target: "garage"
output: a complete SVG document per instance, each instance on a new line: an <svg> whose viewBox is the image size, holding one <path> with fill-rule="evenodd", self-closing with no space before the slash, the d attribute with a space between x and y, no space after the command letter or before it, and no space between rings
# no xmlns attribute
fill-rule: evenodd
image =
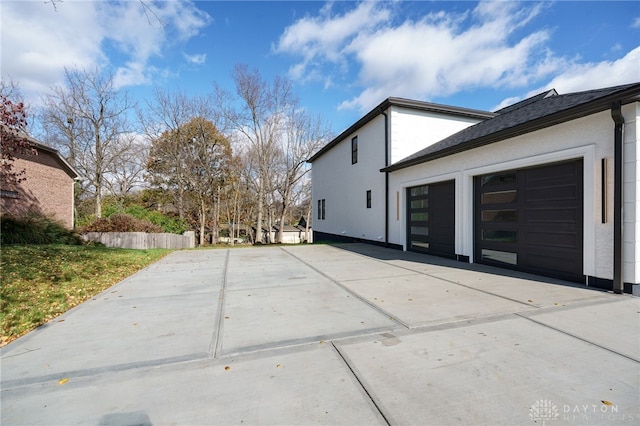
<svg viewBox="0 0 640 426"><path fill-rule="evenodd" d="M440 256L455 258L455 182L451 180L437 183L412 187L407 189L408 214L407 227L407 233L408 237L407 246L409 250Z"/></svg>
<svg viewBox="0 0 640 426"><path fill-rule="evenodd" d="M580 159L537 167L504 171L474 177L474 256L476 262L584 283L583 264L583 161Z"/></svg>

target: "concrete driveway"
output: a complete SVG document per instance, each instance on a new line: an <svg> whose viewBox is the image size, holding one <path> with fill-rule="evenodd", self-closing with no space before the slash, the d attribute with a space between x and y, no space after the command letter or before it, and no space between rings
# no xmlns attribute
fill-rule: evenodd
<svg viewBox="0 0 640 426"><path fill-rule="evenodd" d="M175 252L1 350L1 424L164 425L258 424L431 425L458 424L483 425L640 424L640 299L626 295L615 295L549 279L354 243L340 246L318 245Z"/></svg>

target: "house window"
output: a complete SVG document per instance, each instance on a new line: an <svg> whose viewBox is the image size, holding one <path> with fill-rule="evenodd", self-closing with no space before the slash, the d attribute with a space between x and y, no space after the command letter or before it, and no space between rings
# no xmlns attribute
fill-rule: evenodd
<svg viewBox="0 0 640 426"><path fill-rule="evenodd" d="M367 190L366 193L366 208L371 208L372 201L372 197L371 190Z"/></svg>
<svg viewBox="0 0 640 426"><path fill-rule="evenodd" d="M356 164L358 161L358 138L357 136L352 138L351 143L351 144L352 164Z"/></svg>
<svg viewBox="0 0 640 426"><path fill-rule="evenodd" d="M325 199L320 199L322 200L318 200L318 206L317 210L318 210L317 218L320 220L324 220L325 218Z"/></svg>

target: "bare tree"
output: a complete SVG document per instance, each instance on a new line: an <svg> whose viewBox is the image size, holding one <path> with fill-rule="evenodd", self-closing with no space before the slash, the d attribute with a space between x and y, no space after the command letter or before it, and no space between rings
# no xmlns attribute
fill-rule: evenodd
<svg viewBox="0 0 640 426"><path fill-rule="evenodd" d="M105 178L115 161L120 161L118 150L112 149L120 141L122 136L130 131L127 114L134 107L126 92L121 92L114 87L114 74L102 74L97 70L65 69L66 86L55 86L50 94L45 97L45 105L42 115L43 127L47 135L47 140L54 141L73 166L78 169L84 178L86 186L94 195L95 214L98 218L102 216L102 199L105 186Z"/></svg>
<svg viewBox="0 0 640 426"><path fill-rule="evenodd" d="M139 135L131 133L121 135L117 143L112 144L108 149L110 158L112 158L111 165L107 171L105 177L105 186L108 192L115 196L120 203L124 202L124 199L135 190L146 186L144 173L146 169L146 162L148 154L148 146L141 140Z"/></svg>
<svg viewBox="0 0 640 426"><path fill-rule="evenodd" d="M296 191L311 190L304 183L303 179L311 169L306 162L316 150L326 143L330 133L329 127L319 117L315 117L301 109L293 108L289 112L287 119L283 124L286 132L279 142L280 151L277 160L278 170L276 184L276 190L280 197L280 216L279 221L280 225L277 237L277 242L283 243L283 231L287 212L294 199L294 195L299 198L301 194L295 194Z"/></svg>
<svg viewBox="0 0 640 426"><path fill-rule="evenodd" d="M277 150L277 143L283 137L284 125L291 107L297 103L292 91L291 82L277 76L271 84L265 81L257 70L250 71L246 65L237 65L232 74L237 89L234 95L216 85L216 103L220 109L221 121L224 125L224 129L234 132L246 145L250 166L247 173L248 181L252 183L256 194L256 230L260 236L265 215L265 204L269 188L269 183L274 171L273 155Z"/></svg>
<svg viewBox="0 0 640 426"><path fill-rule="evenodd" d="M6 80L3 76L0 80L0 95L7 99L11 100L15 104L22 103L24 106L24 97L21 89L19 83L14 80L9 76Z"/></svg>

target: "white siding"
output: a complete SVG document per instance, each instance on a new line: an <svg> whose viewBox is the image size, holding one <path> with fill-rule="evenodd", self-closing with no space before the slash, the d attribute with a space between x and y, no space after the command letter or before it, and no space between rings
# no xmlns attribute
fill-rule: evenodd
<svg viewBox="0 0 640 426"><path fill-rule="evenodd" d="M406 247L406 215L405 200L407 187L456 178L456 253L469 256L473 262L473 176L498 171L545 164L550 162L580 158L584 160L584 274L606 279L613 279L613 158L614 154L613 131L614 126L609 110L603 112L496 143L393 172L390 176L390 211L396 212L396 192L400 199L400 215L396 218L395 213L390 216L389 230L389 242ZM626 122L625 130L625 225L624 282L639 282L640 250L640 213L637 208L640 192L639 154L637 147L640 137L636 124L640 109L639 103L623 108ZM601 223L601 158L606 158L609 165L607 200L608 222Z"/></svg>
<svg viewBox="0 0 640 426"><path fill-rule="evenodd" d="M339 143L312 163L313 190L314 231L374 241L385 242L385 176L379 170L387 165L385 161L385 115L379 115L352 134L348 135ZM476 123L481 120L413 110L409 108L393 106L387 110L389 122L390 144L390 157L392 161L397 161L462 129ZM351 165L351 141L354 136L358 136L358 163ZM318 219L318 202L325 198L325 220ZM372 190L372 208L366 208L366 190ZM391 203L389 214L390 221L396 216ZM395 196L390 196L395 204Z"/></svg>
<svg viewBox="0 0 640 426"><path fill-rule="evenodd" d="M624 266L623 275L625 282L640 283L640 210L638 206L640 199L640 151L637 147L640 143L640 127L638 123L640 119L640 102L624 106L622 111L625 119L624 132L624 200L623 213L624 245L623 250Z"/></svg>
<svg viewBox="0 0 640 426"><path fill-rule="evenodd" d="M313 224L314 232L320 232L384 242L384 199L385 183L384 174L378 171L385 166L385 149L384 116L380 115L350 135L313 162L312 168L313 186ZM358 162L351 165L351 141L354 136L358 136ZM326 199L325 220L318 220L317 202L321 199ZM366 190L372 190L372 208L366 208Z"/></svg>
<svg viewBox="0 0 640 426"><path fill-rule="evenodd" d="M482 120L415 110L394 106L389 111L390 118L391 148L391 164L403 159L414 153L431 145L463 129Z"/></svg>

